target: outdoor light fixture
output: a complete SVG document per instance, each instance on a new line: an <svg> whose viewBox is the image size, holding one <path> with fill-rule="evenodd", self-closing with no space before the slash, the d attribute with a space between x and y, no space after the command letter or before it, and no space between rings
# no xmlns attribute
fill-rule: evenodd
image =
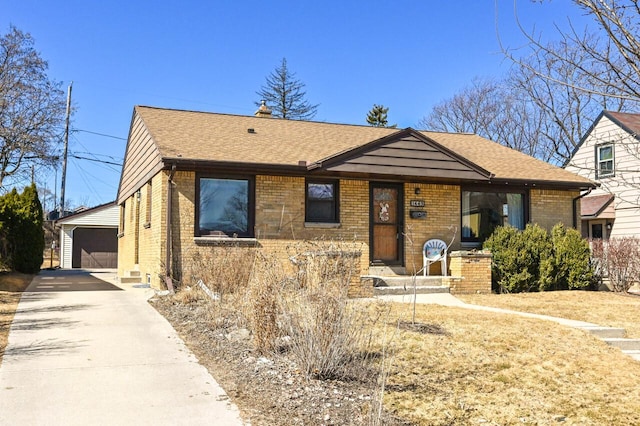
<svg viewBox="0 0 640 426"><path fill-rule="evenodd" d="M414 193L417 195L419 195L421 191L420 188L416 187L414 190Z"/></svg>
<svg viewBox="0 0 640 426"><path fill-rule="evenodd" d="M611 224L610 222L606 224L606 227L609 232L612 228L612 222Z"/></svg>

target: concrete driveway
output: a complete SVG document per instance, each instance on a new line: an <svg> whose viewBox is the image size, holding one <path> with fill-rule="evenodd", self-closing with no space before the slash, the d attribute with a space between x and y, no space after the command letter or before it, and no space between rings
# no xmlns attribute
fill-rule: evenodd
<svg viewBox="0 0 640 426"><path fill-rule="evenodd" d="M116 284L114 271L91 274L86 271L44 271L35 278L22 297L10 331L9 340L0 369L0 425L242 425L238 410L228 399L225 393L186 347L166 320L147 303L148 289Z"/></svg>

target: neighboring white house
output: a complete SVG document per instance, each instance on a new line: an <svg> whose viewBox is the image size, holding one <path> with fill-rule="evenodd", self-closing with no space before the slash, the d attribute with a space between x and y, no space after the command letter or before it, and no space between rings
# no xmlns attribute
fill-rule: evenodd
<svg viewBox="0 0 640 426"><path fill-rule="evenodd" d="M119 222L119 208L113 201L61 218L55 224L61 228L59 245L60 249L60 268L117 268L117 237Z"/></svg>
<svg viewBox="0 0 640 426"><path fill-rule="evenodd" d="M571 158L564 167L568 170L591 179L601 186L581 199L582 233L584 237L607 239L611 237L640 236L640 114L603 111L588 131L574 151Z"/></svg>

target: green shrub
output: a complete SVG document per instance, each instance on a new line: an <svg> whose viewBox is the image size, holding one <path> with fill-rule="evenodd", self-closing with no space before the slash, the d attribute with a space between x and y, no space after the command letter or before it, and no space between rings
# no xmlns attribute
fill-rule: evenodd
<svg viewBox="0 0 640 426"><path fill-rule="evenodd" d="M521 292L585 288L589 286L592 276L588 244L575 229L567 229L561 224L556 225L550 234L536 224L528 224L523 232L509 226L497 228L483 246L493 253L492 269L493 289L498 292Z"/></svg>
<svg viewBox="0 0 640 426"><path fill-rule="evenodd" d="M492 252L493 256L492 269L492 277L494 290L502 293L509 292L517 292L536 291L539 285L540 259L545 257L550 245L546 232L536 225L527 225L524 231L520 231L510 226L496 228L495 232L484 242L484 248Z"/></svg>
<svg viewBox="0 0 640 426"><path fill-rule="evenodd" d="M0 198L0 255L7 266L19 272L28 273L35 273L39 271L43 261L44 237L42 207L34 184L25 188L21 195L14 189Z"/></svg>
<svg viewBox="0 0 640 426"><path fill-rule="evenodd" d="M551 260L552 265L548 280L545 280L545 286L540 290L558 290L583 289L590 286L593 274L590 259L590 251L588 241L582 238L579 232L572 228L567 229L561 224L556 224L551 232L551 240L553 247L553 257Z"/></svg>

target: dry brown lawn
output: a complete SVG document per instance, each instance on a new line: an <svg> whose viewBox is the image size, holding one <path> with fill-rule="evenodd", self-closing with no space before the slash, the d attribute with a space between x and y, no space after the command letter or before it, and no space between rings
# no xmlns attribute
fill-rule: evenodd
<svg viewBox="0 0 640 426"><path fill-rule="evenodd" d="M417 306L416 321L439 326L430 328L446 333L426 334L401 330L393 339L391 346L395 348L395 354L388 359L393 363L384 400L385 408L402 418L419 425L508 425L523 424L546 425L554 424L577 425L640 425L640 364L584 331L565 327L552 322L511 315L432 305ZM589 304L603 314L607 309L610 319L620 313L619 305L610 305L608 301L621 300L624 305L634 299L601 297L596 294ZM391 316L404 321L411 318L410 305L395 304ZM564 311L548 310L543 313L559 313ZM487 304L490 298L481 301Z"/></svg>
<svg viewBox="0 0 640 426"><path fill-rule="evenodd" d="M22 293L27 287L33 278L33 275L7 272L0 272L0 364L2 359L7 342L10 326L14 316L19 301Z"/></svg>
<svg viewBox="0 0 640 426"><path fill-rule="evenodd" d="M507 294L469 295L457 296L467 303L496 307L589 322L604 326L619 327L626 329L627 337L640 338L640 296L630 295L608 292L572 291Z"/></svg>
<svg viewBox="0 0 640 426"><path fill-rule="evenodd" d="M381 359L389 371L382 400L386 411L401 422L389 424L436 425L632 425L640 424L640 364L587 332L560 325L554 322L513 315L434 305L417 305L416 310L416 326L412 327L412 305L358 301L362 309L369 309L372 317L384 313L372 334L377 339L373 349L385 354ZM278 411L277 418L299 419L306 405L299 403L301 390L280 382L270 383L269 377L287 376L282 370L261 378L260 384L242 381L257 374L254 363L240 362L233 369L247 368L246 372L234 378L221 377L224 388L237 391L230 394L243 413ZM203 352L195 351L214 376L220 376L220 365L206 362L214 357L216 342L207 342L213 335L210 325L196 326L199 312L167 300L166 309L182 311L173 325L193 324L181 334L191 347L196 342L207 349ZM579 311L579 297L583 298L584 310L598 312L600 317L615 318L621 315L621 304L637 310L639 299L609 294L572 292L570 294L554 293L559 300L566 298L567 310ZM336 383L316 380L299 388L311 388L316 395L334 395ZM242 346L237 353L225 353L222 366L229 366L229 359L241 358L248 350ZM252 425L276 425L282 422L265 420L263 415L262 421L252 418ZM488 296L480 302L486 305L494 298L517 300L517 297ZM561 310L559 301L555 310L542 313L569 316ZM341 423L335 412L331 414L334 424L361 424L354 421ZM547 295L523 295L529 302ZM278 402L268 399L272 395L280 395ZM502 307L526 309L512 304ZM290 402L285 395L295 395ZM578 317L582 321L592 318Z"/></svg>

